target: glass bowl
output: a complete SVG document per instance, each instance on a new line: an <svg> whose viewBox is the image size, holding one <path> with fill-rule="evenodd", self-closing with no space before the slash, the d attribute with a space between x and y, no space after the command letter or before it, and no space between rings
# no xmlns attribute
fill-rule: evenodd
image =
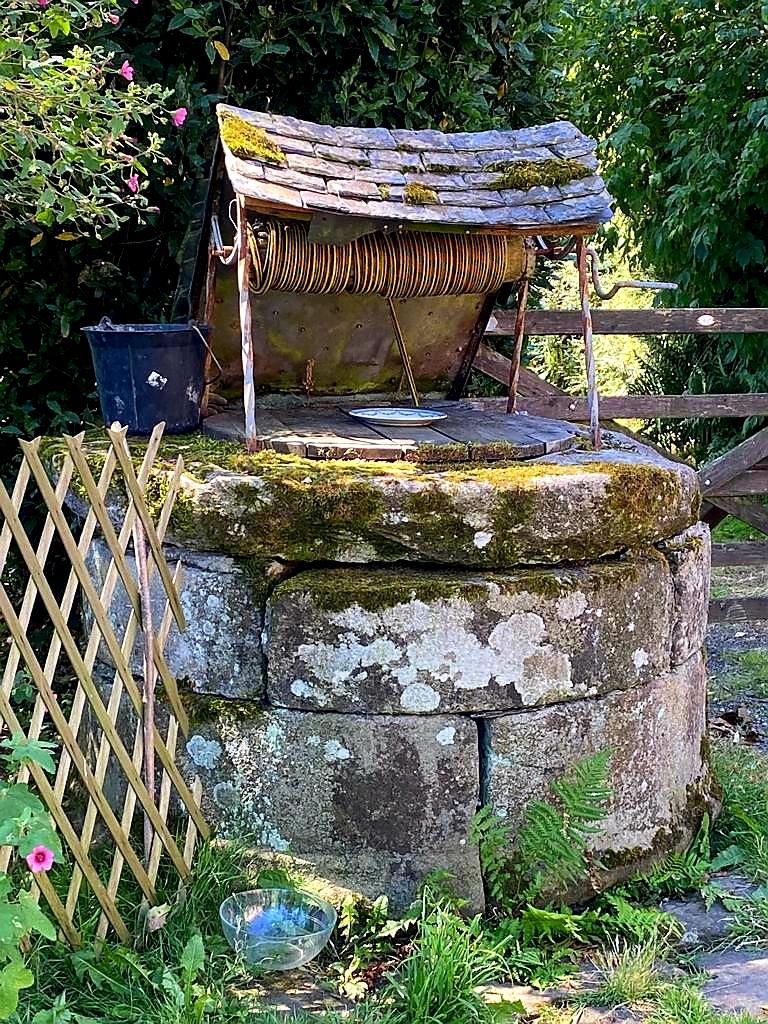
<svg viewBox="0 0 768 1024"><path fill-rule="evenodd" d="M309 962L319 954L329 940L337 919L336 911L330 904L314 895L301 890L272 888L247 891L231 895L220 906L220 916L224 933L231 947L244 958L249 965L265 971L283 971L295 969Z"/></svg>

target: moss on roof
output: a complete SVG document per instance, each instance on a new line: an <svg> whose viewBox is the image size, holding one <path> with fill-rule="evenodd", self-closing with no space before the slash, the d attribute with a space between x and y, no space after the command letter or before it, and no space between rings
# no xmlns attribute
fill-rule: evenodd
<svg viewBox="0 0 768 1024"><path fill-rule="evenodd" d="M260 160L267 163L280 164L285 162L285 155L279 146L267 136L265 130L237 116L223 111L220 115L220 131L223 142L234 155L239 158Z"/></svg>
<svg viewBox="0 0 768 1024"><path fill-rule="evenodd" d="M553 158L540 161L522 160L499 161L486 166L484 170L500 172L500 177L492 183L491 188L503 189L525 190L538 186L553 187L589 176L593 172L575 159L567 158Z"/></svg>
<svg viewBox="0 0 768 1024"><path fill-rule="evenodd" d="M404 199L407 204L434 204L439 202L438 195L435 189L420 183L413 182L406 185L404 191Z"/></svg>

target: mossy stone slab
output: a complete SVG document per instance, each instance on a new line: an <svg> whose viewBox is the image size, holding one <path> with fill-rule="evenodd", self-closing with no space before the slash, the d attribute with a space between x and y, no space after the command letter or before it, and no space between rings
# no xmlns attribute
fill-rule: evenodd
<svg viewBox="0 0 768 1024"><path fill-rule="evenodd" d="M165 439L160 454L169 461L182 451L187 467L170 524L169 540L194 550L299 562L411 562L501 569L524 564L553 564L593 560L632 547L643 547L679 533L697 520L699 497L696 476L692 468L665 459L649 448L629 442L597 452L575 450L526 462L432 466L347 460L316 461L268 452L249 455L236 445L202 438L178 439ZM161 471L151 482L150 493L160 501L168 479ZM92 461L104 460L102 441L86 446ZM144 446L132 441L137 458Z"/></svg>
<svg viewBox="0 0 768 1024"><path fill-rule="evenodd" d="M308 710L402 714L478 713L576 700L646 683L669 669L673 619L672 578L669 566L656 550L582 567L526 569L503 573L441 572L378 568L319 569L299 573L275 587L268 601L265 634L269 702L277 705Z"/></svg>
<svg viewBox="0 0 768 1024"><path fill-rule="evenodd" d="M712 810L710 795L714 789L706 757L706 674L703 658L699 653L670 672L640 686L602 697L489 719L484 754L484 792L489 805L509 823L513 835L521 825L526 805L534 798L551 798L550 783L581 758L607 749L611 751L610 773L613 796L607 816L588 845L609 869L601 877L605 884L627 878L655 863L672 850L686 848L699 828L704 810Z"/></svg>
<svg viewBox="0 0 768 1024"><path fill-rule="evenodd" d="M479 749L477 724L466 718L444 716L437 718L319 714L280 710L241 714L220 713L206 722L199 722L181 752L181 767L190 778L199 774L203 785L203 805L208 819L225 833L253 840L265 848L321 862L327 878L334 862L345 885L362 892L387 893L397 906L403 906L416 896L421 879L432 870L446 869L455 875L458 892L475 907L482 907L483 894L477 849L468 842L469 826L479 798Z"/></svg>

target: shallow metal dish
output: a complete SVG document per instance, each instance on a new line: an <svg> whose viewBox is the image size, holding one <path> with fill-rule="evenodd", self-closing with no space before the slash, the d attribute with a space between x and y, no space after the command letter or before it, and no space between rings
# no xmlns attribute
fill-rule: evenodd
<svg viewBox="0 0 768 1024"><path fill-rule="evenodd" d="M363 421L393 426L427 426L446 418L446 414L435 410L416 408L373 407L348 410L350 415Z"/></svg>

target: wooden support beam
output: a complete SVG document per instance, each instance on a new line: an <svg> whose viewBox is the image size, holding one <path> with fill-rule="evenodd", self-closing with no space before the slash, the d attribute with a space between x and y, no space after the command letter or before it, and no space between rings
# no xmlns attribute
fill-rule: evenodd
<svg viewBox="0 0 768 1024"><path fill-rule="evenodd" d="M730 623L748 621L760 621L768 619L768 597L732 597L710 601L709 610L709 622L725 622Z"/></svg>
<svg viewBox="0 0 768 1024"><path fill-rule="evenodd" d="M757 501L736 498L716 497L712 496L709 500L711 504L742 521L768 535L768 507Z"/></svg>
<svg viewBox="0 0 768 1024"><path fill-rule="evenodd" d="M702 495L709 497L712 494L721 493L723 486L738 476L750 469L759 461L768 456L768 428L765 428L701 469L698 474Z"/></svg>
<svg viewBox="0 0 768 1024"><path fill-rule="evenodd" d="M600 308L593 310L593 333L624 335L692 333L768 333L768 308L754 308L648 309L622 310ZM582 331L581 313L577 310L531 310L526 319L526 335L580 335ZM486 333L497 335L513 335L514 329L515 311L497 309L491 325Z"/></svg>
<svg viewBox="0 0 768 1024"><path fill-rule="evenodd" d="M768 471L762 470L748 470L730 481L723 484L715 491L709 489L707 497L711 498L715 495L720 496L740 496L768 494Z"/></svg>
<svg viewBox="0 0 768 1024"><path fill-rule="evenodd" d="M602 415L607 418L622 419L652 419L746 417L768 415L768 394L730 395L714 395L657 395L601 396L600 407ZM589 419L586 399L580 396L560 395L537 396L520 402L520 409L535 415L581 422Z"/></svg>
<svg viewBox="0 0 768 1024"><path fill-rule="evenodd" d="M712 545L712 566L731 566L764 565L768 568L768 543L755 541L716 543Z"/></svg>

